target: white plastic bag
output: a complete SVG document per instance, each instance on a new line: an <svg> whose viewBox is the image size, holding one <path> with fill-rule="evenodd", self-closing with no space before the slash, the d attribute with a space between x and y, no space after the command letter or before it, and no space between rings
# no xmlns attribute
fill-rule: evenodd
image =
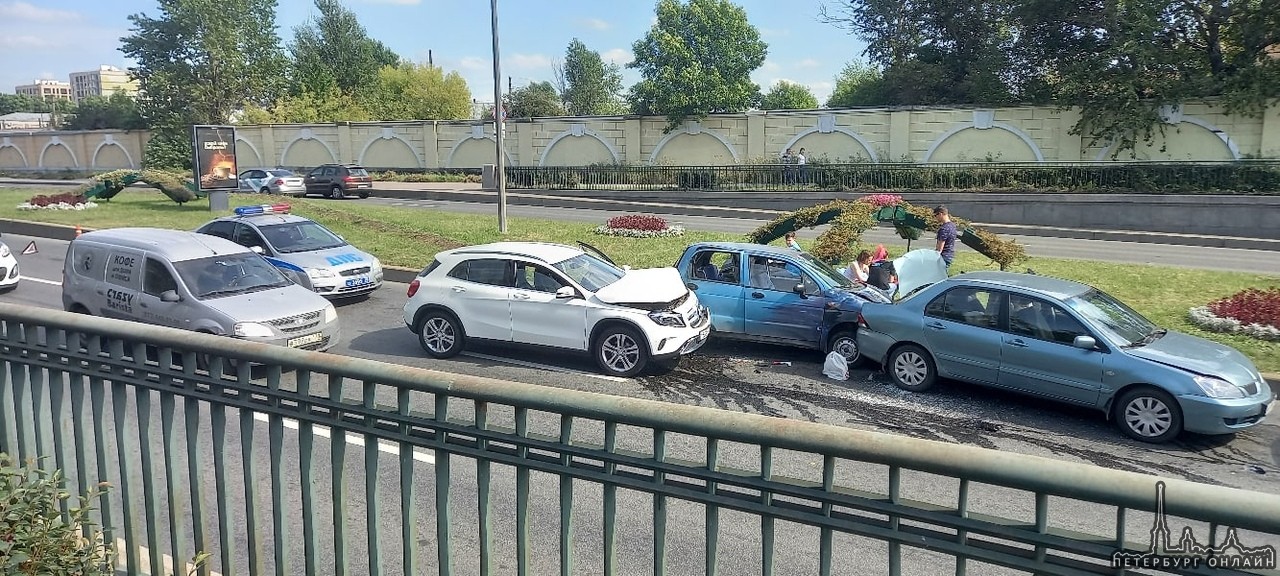
<svg viewBox="0 0 1280 576"><path fill-rule="evenodd" d="M847 361L843 355L835 351L831 351L827 356L824 365L823 374L832 379L841 381L848 380L849 374Z"/></svg>

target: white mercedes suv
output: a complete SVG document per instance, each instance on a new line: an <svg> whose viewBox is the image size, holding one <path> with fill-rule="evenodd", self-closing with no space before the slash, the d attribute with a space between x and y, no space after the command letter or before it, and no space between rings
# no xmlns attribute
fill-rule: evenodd
<svg viewBox="0 0 1280 576"><path fill-rule="evenodd" d="M429 356L446 359L461 352L469 339L549 347L590 352L605 374L623 377L636 376L651 365L671 370L682 356L702 347L711 331L707 312L674 268L632 270L618 267L605 255L585 244L580 248L559 244L523 242L501 242L440 252L409 286L403 318Z"/></svg>

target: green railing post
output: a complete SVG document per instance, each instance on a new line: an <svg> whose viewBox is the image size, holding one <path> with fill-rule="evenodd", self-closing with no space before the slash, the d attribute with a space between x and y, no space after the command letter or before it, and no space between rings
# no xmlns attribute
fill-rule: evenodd
<svg viewBox="0 0 1280 576"><path fill-rule="evenodd" d="M365 510L366 514L367 551L369 558L369 573L374 576L378 576L382 573L381 562L381 546L378 513L380 499L378 485L378 467L380 448L378 437L374 434L368 433L363 436L364 448ZM363 404L366 414L374 413L377 383L366 379L363 383ZM376 419L366 416L364 424L368 429L376 425Z"/></svg>
<svg viewBox="0 0 1280 576"><path fill-rule="evenodd" d="M573 478L566 474L561 474L559 478L560 508L560 576L572 576L573 572ZM560 444L566 446L572 443L572 432L574 420L572 416L565 415L560 418ZM569 468L572 464L572 455L566 451L562 453L560 461L562 467Z"/></svg>
<svg viewBox="0 0 1280 576"><path fill-rule="evenodd" d="M452 570L450 539L450 526L451 522L450 505L451 464L450 455L447 450L448 434L443 425L448 421L449 397L443 394L436 394L434 418L438 425L436 429L435 474L436 485L435 490L438 570L439 576L451 576Z"/></svg>
<svg viewBox="0 0 1280 576"><path fill-rule="evenodd" d="M289 536L289 528L285 518L285 481L283 469L284 455L283 451L284 435L284 418L275 411L282 409L279 398L282 370L279 365L268 366L266 376L269 391L273 392L271 406L274 409L268 418L268 432L269 442L272 510L273 530L273 545L275 572L278 576L292 574L288 552L288 548L291 543Z"/></svg>
<svg viewBox="0 0 1280 576"><path fill-rule="evenodd" d="M418 562L420 551L418 540L418 519L417 506L414 488L415 456L415 446L408 442L401 442L399 446L399 460L401 515L402 573L408 575L419 573ZM401 387L397 389L397 414L405 420L410 416L411 406L411 394L409 389ZM413 430L408 424L401 424L399 432L407 438Z"/></svg>
<svg viewBox="0 0 1280 576"><path fill-rule="evenodd" d="M299 460L301 491L301 507L305 574L316 574L320 570L317 555L318 537L317 533L315 493L317 489L315 478L315 463L314 426L312 422L306 419L300 419L298 428ZM300 396L311 397L311 371L299 369L296 374L297 389ZM303 413L311 411L308 406Z"/></svg>
<svg viewBox="0 0 1280 576"><path fill-rule="evenodd" d="M347 439L344 425L342 421L343 387L344 378L340 376L330 376L329 381L328 399L332 406L330 434L331 458L331 492L334 529L333 539L336 576L346 576L349 570L349 561L347 557L348 540L347 523L346 472L345 468Z"/></svg>
<svg viewBox="0 0 1280 576"><path fill-rule="evenodd" d="M492 523L491 516L492 506L490 501L491 491L490 462L482 458L476 461L477 473L478 532L480 576L488 576L492 575ZM474 424L477 432L483 432L487 429L488 411L488 402L476 401L474 405ZM480 439L477 444L477 449L483 452L489 448L486 440Z"/></svg>

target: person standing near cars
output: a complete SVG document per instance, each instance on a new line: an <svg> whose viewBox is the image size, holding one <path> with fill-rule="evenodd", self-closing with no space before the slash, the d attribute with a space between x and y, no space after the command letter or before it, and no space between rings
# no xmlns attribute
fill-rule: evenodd
<svg viewBox="0 0 1280 576"><path fill-rule="evenodd" d="M936 220L940 222L940 226L937 233L936 240L936 249L941 255L949 270L949 268L954 258L955 252L955 244L958 236L956 224L951 221L947 207L940 205L935 207L933 213Z"/></svg>

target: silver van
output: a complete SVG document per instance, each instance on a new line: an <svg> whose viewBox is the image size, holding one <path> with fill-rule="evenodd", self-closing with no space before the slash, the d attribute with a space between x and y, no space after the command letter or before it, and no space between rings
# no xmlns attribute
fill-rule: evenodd
<svg viewBox="0 0 1280 576"><path fill-rule="evenodd" d="M184 231L150 228L117 228L84 233L70 243L65 260L62 289L64 310L240 338L246 340L316 351L328 350L339 342L340 328L335 307L322 297L300 285L250 249L218 237Z"/></svg>

